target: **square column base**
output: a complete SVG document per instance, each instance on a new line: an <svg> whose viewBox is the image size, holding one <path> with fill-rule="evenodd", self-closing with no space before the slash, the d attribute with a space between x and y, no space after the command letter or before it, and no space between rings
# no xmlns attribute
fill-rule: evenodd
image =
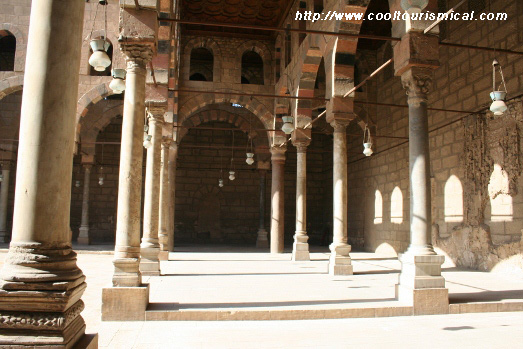
<svg viewBox="0 0 523 349"><path fill-rule="evenodd" d="M351 258L349 254L351 247L350 245L342 245L336 246L330 245L331 253L329 260L329 275L353 275L353 267L351 263Z"/></svg>
<svg viewBox="0 0 523 349"><path fill-rule="evenodd" d="M110 287L102 289L102 321L145 321L145 312L149 302L149 284L145 284L139 287Z"/></svg>
<svg viewBox="0 0 523 349"><path fill-rule="evenodd" d="M292 261L310 261L309 245L310 244L306 243L295 242L293 245L292 257Z"/></svg>
<svg viewBox="0 0 523 349"><path fill-rule="evenodd" d="M439 255L412 255L407 252L399 257L402 267L399 277L399 282L396 286L396 298L401 301L414 306L414 315L448 314L449 310L448 289L445 288L445 280L441 275L441 267L446 257Z"/></svg>
<svg viewBox="0 0 523 349"><path fill-rule="evenodd" d="M168 261L169 259L169 251L160 251L158 255L159 262L160 261Z"/></svg>
<svg viewBox="0 0 523 349"><path fill-rule="evenodd" d="M260 229L257 234L256 247L257 248L269 248L268 233L264 229Z"/></svg>
<svg viewBox="0 0 523 349"><path fill-rule="evenodd" d="M89 237L89 228L80 227L79 230L79 235L77 239L77 243L81 245L88 245L90 244Z"/></svg>

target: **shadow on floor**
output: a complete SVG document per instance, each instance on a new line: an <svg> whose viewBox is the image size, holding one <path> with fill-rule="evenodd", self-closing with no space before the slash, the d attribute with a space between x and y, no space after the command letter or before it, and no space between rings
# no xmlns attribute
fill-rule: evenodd
<svg viewBox="0 0 523 349"><path fill-rule="evenodd" d="M473 293L453 293L449 294L449 302L452 304L464 303L483 302L497 302L505 300L523 300L523 290L513 290L493 291L489 290L485 291Z"/></svg>

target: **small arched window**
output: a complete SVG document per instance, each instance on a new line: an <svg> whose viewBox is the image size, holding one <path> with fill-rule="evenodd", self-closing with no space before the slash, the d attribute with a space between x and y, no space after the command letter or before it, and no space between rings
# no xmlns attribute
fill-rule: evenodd
<svg viewBox="0 0 523 349"><path fill-rule="evenodd" d="M444 208L445 222L463 222L463 190L462 185L459 179L455 175L451 175L447 181L444 188Z"/></svg>
<svg viewBox="0 0 523 349"><path fill-rule="evenodd" d="M10 33L6 31L0 31L0 71L14 71L15 58L16 48L16 38Z"/></svg>
<svg viewBox="0 0 523 349"><path fill-rule="evenodd" d="M253 51L246 51L242 56L242 69L241 67L242 84L253 84L264 85L264 76L263 61L259 54Z"/></svg>
<svg viewBox="0 0 523 349"><path fill-rule="evenodd" d="M374 224L382 224L383 220L383 201L381 192L377 189L375 192L375 213Z"/></svg>
<svg viewBox="0 0 523 349"><path fill-rule="evenodd" d="M190 75L189 80L196 81L209 81L213 81L213 74L214 58L212 52L205 48L201 47L200 48L196 48L191 51L190 62ZM203 80L202 77L205 79Z"/></svg>
<svg viewBox="0 0 523 349"><path fill-rule="evenodd" d="M491 207L491 222L511 222L513 219L513 206L512 197L509 193L509 178L507 172L498 164L494 164L494 170L490 178L490 181L488 185L488 189Z"/></svg>
<svg viewBox="0 0 523 349"><path fill-rule="evenodd" d="M111 61L111 65L108 67L103 71L96 71L90 64L89 67L89 75L92 76L111 76L112 65L113 59L113 46L110 42L106 39L108 43L109 42L109 46L106 52L109 57ZM89 53L89 58L93 53L93 52L92 48L90 48ZM102 37L99 37L95 39L102 39Z"/></svg>
<svg viewBox="0 0 523 349"><path fill-rule="evenodd" d="M400 188L396 186L393 191L391 197L391 222L397 224L399 224L403 223L403 195Z"/></svg>
<svg viewBox="0 0 523 349"><path fill-rule="evenodd" d="M323 0L314 0L314 12L317 13L322 13L323 11L324 6L323 4Z"/></svg>

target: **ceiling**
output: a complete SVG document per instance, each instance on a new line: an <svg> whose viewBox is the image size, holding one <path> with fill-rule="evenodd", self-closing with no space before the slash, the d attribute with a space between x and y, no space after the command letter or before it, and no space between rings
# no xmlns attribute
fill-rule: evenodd
<svg viewBox="0 0 523 349"><path fill-rule="evenodd" d="M188 20L211 23L220 23L253 25L271 27L279 27L287 15L293 2L289 0L186 0L181 0L181 19ZM196 34L200 31L211 31L217 34L221 33L225 35L234 33L252 36L271 37L273 32L269 31L251 30L247 29L215 27L196 25L185 25L186 30L192 31Z"/></svg>

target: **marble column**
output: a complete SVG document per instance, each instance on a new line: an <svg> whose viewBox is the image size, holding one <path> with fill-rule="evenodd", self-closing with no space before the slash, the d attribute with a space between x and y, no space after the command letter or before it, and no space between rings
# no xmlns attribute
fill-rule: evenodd
<svg viewBox="0 0 523 349"><path fill-rule="evenodd" d="M169 173L168 168L169 152L171 140L167 139L163 139L161 143L160 179L159 200L159 223L158 238L160 246L160 251L159 260L168 260L168 243L169 209Z"/></svg>
<svg viewBox="0 0 523 349"><path fill-rule="evenodd" d="M433 289L431 297L436 302L442 303L440 299L436 301L439 294L443 301L442 307L448 309L448 297L444 279L441 275L441 266L444 261L444 256L438 255L434 251L431 240L431 230L432 226L431 207L430 160L427 107L428 94L432 84L432 68L411 67L401 75L402 82L408 96L409 114L409 166L410 188L410 244L406 252L400 256L402 267L397 290L400 300L411 300L416 297L416 290Z"/></svg>
<svg viewBox="0 0 523 349"><path fill-rule="evenodd" d="M260 186L259 215L259 228L257 233L256 248L269 248L268 233L265 229L265 213L266 191L266 170L259 170L260 180Z"/></svg>
<svg viewBox="0 0 523 349"><path fill-rule="evenodd" d="M84 336L85 323L80 314L84 307L81 297L86 287L85 277L77 265L77 257L71 246L70 213L73 152L76 121L74 117L77 106L80 58L85 1L79 0L42 0L32 2L29 29L20 125L18 157L12 237L8 253L0 273L0 346L13 348L36 347L70 348Z"/></svg>
<svg viewBox="0 0 523 349"><path fill-rule="evenodd" d="M350 255L351 247L347 242L348 212L347 189L347 150L346 129L348 122L344 120L336 120L330 123L334 129L333 150L333 241L330 247L331 254L329 262L329 274L334 275L351 275L353 272Z"/></svg>
<svg viewBox="0 0 523 349"><path fill-rule="evenodd" d="M150 107L148 113L149 133L152 137L151 146L147 151L147 156L145 182L144 205L143 234L141 246L141 257L140 270L143 275L151 275L155 276L160 275L159 260L158 256L160 249L158 234L159 210L160 178L161 145L162 129L164 121L163 116L165 112L165 107Z"/></svg>
<svg viewBox="0 0 523 349"><path fill-rule="evenodd" d="M7 214L8 202L10 166L10 162L3 162L1 167L2 171L3 179L0 183L0 243L7 242L8 238L7 225Z"/></svg>
<svg viewBox="0 0 523 349"><path fill-rule="evenodd" d="M142 180L143 146L143 138L145 103L145 85L146 65L152 57L152 49L149 45L129 44L121 47L127 59L126 92L124 98L123 117L119 177L117 220L115 254L113 262L114 266L114 272L112 280L113 286L122 287L141 287L141 274L139 269L140 253L140 235Z"/></svg>
<svg viewBox="0 0 523 349"><path fill-rule="evenodd" d="M84 178L83 195L82 206L81 225L79 229L78 243L81 244L86 244L84 245L90 244L89 235L89 196L90 180L90 176L92 164L84 164Z"/></svg>
<svg viewBox="0 0 523 349"><path fill-rule="evenodd" d="M296 229L294 239L292 257L292 261L309 261L310 259L307 230L307 191L306 193L307 176L306 153L307 147L310 142L298 142L293 144L297 147L297 168L296 191Z"/></svg>
<svg viewBox="0 0 523 349"><path fill-rule="evenodd" d="M168 251L174 252L174 241L175 219L175 208L176 172L178 149L178 144L172 141L169 150L168 169L168 173L169 201L169 207L168 238Z"/></svg>
<svg viewBox="0 0 523 349"><path fill-rule="evenodd" d="M286 147L273 146L271 149L272 176L271 191L271 216L270 239L270 249L271 253L283 253L284 247L284 173L285 155Z"/></svg>

